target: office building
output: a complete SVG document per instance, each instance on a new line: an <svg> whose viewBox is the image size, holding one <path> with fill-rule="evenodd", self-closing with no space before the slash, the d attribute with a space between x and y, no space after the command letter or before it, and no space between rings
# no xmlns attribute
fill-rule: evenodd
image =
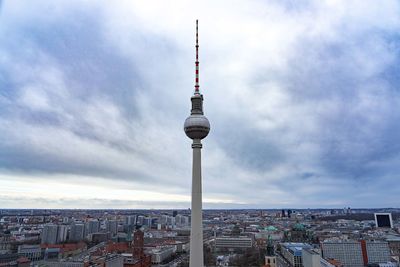
<svg viewBox="0 0 400 267"><path fill-rule="evenodd" d="M161 215L160 220L160 224L165 225L167 224L167 220L169 216L167 215Z"/></svg>
<svg viewBox="0 0 400 267"><path fill-rule="evenodd" d="M320 267L321 265L321 256L319 252L315 250L306 248L304 249L302 249L302 259L303 267Z"/></svg>
<svg viewBox="0 0 400 267"><path fill-rule="evenodd" d="M43 259L43 254L40 245L22 245L18 246L18 255L21 256L25 257L32 261L38 261Z"/></svg>
<svg viewBox="0 0 400 267"><path fill-rule="evenodd" d="M106 231L112 234L110 235L113 236L117 235L118 231L118 221L116 220L107 220L106 223Z"/></svg>
<svg viewBox="0 0 400 267"><path fill-rule="evenodd" d="M82 223L74 223L76 224L72 224L71 227L69 237L69 241L76 242L78 242L84 239L85 237L85 225Z"/></svg>
<svg viewBox="0 0 400 267"><path fill-rule="evenodd" d="M251 248L253 245L253 239L249 237L217 237L215 240L215 247L221 249L225 248L226 249L240 249Z"/></svg>
<svg viewBox="0 0 400 267"><path fill-rule="evenodd" d="M125 225L130 226L132 226L136 224L136 217L137 219L136 215L129 215L125 217Z"/></svg>
<svg viewBox="0 0 400 267"><path fill-rule="evenodd" d="M322 254L325 259L333 259L337 260L343 264L347 267L360 267L364 266L364 262L362 250L360 242L356 241L348 241L346 242L324 242L321 244Z"/></svg>
<svg viewBox="0 0 400 267"><path fill-rule="evenodd" d="M346 267L360 267L368 265L368 264L383 263L390 261L390 252L388 243L383 241L368 241L363 240L359 241L325 242L321 243L322 254L325 259L333 259L337 260L342 263Z"/></svg>
<svg viewBox="0 0 400 267"><path fill-rule="evenodd" d="M57 243L61 243L66 241L67 240L68 228L66 225L58 225L58 227L57 232L58 230L57 237Z"/></svg>
<svg viewBox="0 0 400 267"><path fill-rule="evenodd" d="M143 225L144 216L140 215L138 216L137 217L137 224L141 226L142 225Z"/></svg>
<svg viewBox="0 0 400 267"><path fill-rule="evenodd" d="M44 226L41 237L41 243L44 244L55 244L57 243L58 231L58 225L48 224L50 225L44 225Z"/></svg>
<svg viewBox="0 0 400 267"><path fill-rule="evenodd" d="M149 228L151 228L152 224L152 218L150 217L146 217L143 219L143 224L141 225Z"/></svg>
<svg viewBox="0 0 400 267"><path fill-rule="evenodd" d="M390 213L374 213L375 223L376 227L381 228L393 228L392 214Z"/></svg>
<svg viewBox="0 0 400 267"><path fill-rule="evenodd" d="M175 224L178 226L183 227L188 226L190 221L189 222L189 217L187 216L181 215L177 215L175 218Z"/></svg>
<svg viewBox="0 0 400 267"><path fill-rule="evenodd" d="M302 267L302 250L305 249L312 249L311 245L304 243L282 243L281 246L281 254L285 260L289 263L291 267Z"/></svg>
<svg viewBox="0 0 400 267"><path fill-rule="evenodd" d="M86 223L87 232L86 230L86 232L87 236L89 234L98 233L100 230L100 222L97 220L91 220Z"/></svg>
<svg viewBox="0 0 400 267"><path fill-rule="evenodd" d="M379 264L388 262L391 259L390 254L390 250L388 242L380 241L367 241L365 245L366 246L366 250L368 262L368 264L377 263Z"/></svg>
<svg viewBox="0 0 400 267"><path fill-rule="evenodd" d="M159 264L168 259L171 258L172 255L174 251L174 248L172 247L162 247L164 248L154 249L151 252L151 260L153 264Z"/></svg>

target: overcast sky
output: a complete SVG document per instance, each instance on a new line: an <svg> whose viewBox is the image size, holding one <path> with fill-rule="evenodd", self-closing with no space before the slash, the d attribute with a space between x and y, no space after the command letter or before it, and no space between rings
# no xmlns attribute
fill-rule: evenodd
<svg viewBox="0 0 400 267"><path fill-rule="evenodd" d="M0 2L0 208L188 208L190 204L191 180L191 140L184 135L183 122L190 112L190 97L194 91L195 20L199 18L200 52L200 89L204 95L204 110L211 123L211 132L203 143L203 200L205 208L288 208L399 207L400 177L400 1L230 1L26 1L12 0Z"/></svg>

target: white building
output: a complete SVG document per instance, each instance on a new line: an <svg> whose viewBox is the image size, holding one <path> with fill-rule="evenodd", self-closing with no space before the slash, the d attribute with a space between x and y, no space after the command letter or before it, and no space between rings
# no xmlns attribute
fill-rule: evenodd
<svg viewBox="0 0 400 267"><path fill-rule="evenodd" d="M30 260L33 261L38 261L42 259L43 257L42 250L40 246L41 245L22 245L18 246L18 255L26 257Z"/></svg>
<svg viewBox="0 0 400 267"><path fill-rule="evenodd" d="M302 259L303 267L320 267L321 265L321 261L320 263L321 257L319 253L319 252L312 249L302 249Z"/></svg>
<svg viewBox="0 0 400 267"><path fill-rule="evenodd" d="M253 245L253 239L249 237L219 237L215 239L215 247L218 248L233 248L231 249L240 248L251 248Z"/></svg>
<svg viewBox="0 0 400 267"><path fill-rule="evenodd" d="M163 248L154 249L151 251L151 255L152 263L155 264L159 264L171 257L174 252L174 248L172 247L165 247Z"/></svg>

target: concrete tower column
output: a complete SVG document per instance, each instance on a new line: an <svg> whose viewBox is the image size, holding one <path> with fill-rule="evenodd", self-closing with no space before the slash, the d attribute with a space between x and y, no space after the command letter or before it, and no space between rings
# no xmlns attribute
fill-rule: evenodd
<svg viewBox="0 0 400 267"><path fill-rule="evenodd" d="M190 248L190 267L204 267L203 258L203 237L202 214L202 185L201 162L201 151L202 145L200 139L194 139L192 144L193 154L192 179L192 188L191 211L191 225Z"/></svg>
<svg viewBox="0 0 400 267"><path fill-rule="evenodd" d="M201 151L202 147L201 140L207 136L210 130L210 124L208 120L204 115L203 110L203 96L200 92L199 87L199 72L198 49L199 48L198 41L198 21L196 21L196 59L195 63L196 67L195 90L194 94L191 98L192 105L191 114L185 121L184 126L184 131L189 138L193 140L192 146L193 152L192 181L191 215L191 225L190 248L190 267L204 267L203 250L203 239L202 216L202 185L201 162Z"/></svg>

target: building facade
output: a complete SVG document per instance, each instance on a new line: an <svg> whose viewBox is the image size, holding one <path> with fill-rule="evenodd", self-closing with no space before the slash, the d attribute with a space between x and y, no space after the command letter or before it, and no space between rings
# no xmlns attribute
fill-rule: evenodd
<svg viewBox="0 0 400 267"><path fill-rule="evenodd" d="M40 245L22 245L18 246L18 255L21 256L25 257L32 261L38 261L43 259L43 254Z"/></svg>
<svg viewBox="0 0 400 267"><path fill-rule="evenodd" d="M58 231L58 225L45 225L42 232L41 239L41 243L44 244L55 244L57 243Z"/></svg>
<svg viewBox="0 0 400 267"><path fill-rule="evenodd" d="M78 224L72 224L70 229L69 240L73 242L78 242L84 239L85 237L85 225L82 223Z"/></svg>
<svg viewBox="0 0 400 267"><path fill-rule="evenodd" d="M89 234L98 233L100 230L100 222L97 220L90 220L92 221L88 221L86 224L87 231L86 232L87 236Z"/></svg>
<svg viewBox="0 0 400 267"><path fill-rule="evenodd" d="M172 247L163 247L165 248L161 248L152 250L151 255L152 263L155 264L159 264L166 260L170 258L174 252L174 248Z"/></svg>
<svg viewBox="0 0 400 267"><path fill-rule="evenodd" d="M215 247L221 249L236 249L251 248L253 245L253 239L249 237L217 237L215 240Z"/></svg>
<svg viewBox="0 0 400 267"><path fill-rule="evenodd" d="M302 249L302 257L303 267L320 267L321 265L321 257L320 253L312 249Z"/></svg>
<svg viewBox="0 0 400 267"><path fill-rule="evenodd" d="M380 263L385 263L390 261L390 251L389 247L388 242L382 241L369 241L362 240L358 241L350 241L334 242L330 241L321 243L321 247L324 259L334 259L340 261L344 266L349 267L360 267L365 266L369 264Z"/></svg>
<svg viewBox="0 0 400 267"><path fill-rule="evenodd" d="M285 261L292 267L301 267L303 266L302 257L302 250L305 249L312 249L311 245L304 243L282 243L281 246L281 254Z"/></svg>

